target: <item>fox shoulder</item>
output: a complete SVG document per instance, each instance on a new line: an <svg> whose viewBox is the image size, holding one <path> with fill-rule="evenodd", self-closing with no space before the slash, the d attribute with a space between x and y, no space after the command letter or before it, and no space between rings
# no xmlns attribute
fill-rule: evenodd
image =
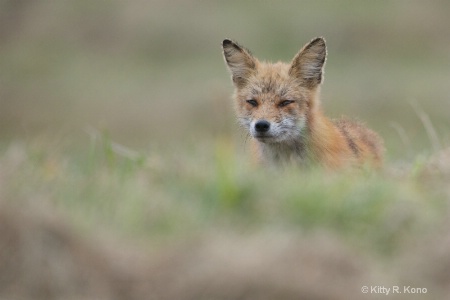
<svg viewBox="0 0 450 300"><path fill-rule="evenodd" d="M337 120L333 120L334 125L337 127L346 141L348 146L354 154L354 155L362 160L370 157L377 163L381 163L383 159L384 151L384 145L383 141L379 136L379 135L367 127L362 122L355 120L350 120L343 118Z"/></svg>

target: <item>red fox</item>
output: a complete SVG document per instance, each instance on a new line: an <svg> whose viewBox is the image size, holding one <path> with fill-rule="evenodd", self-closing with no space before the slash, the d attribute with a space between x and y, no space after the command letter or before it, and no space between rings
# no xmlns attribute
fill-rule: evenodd
<svg viewBox="0 0 450 300"><path fill-rule="evenodd" d="M222 44L224 59L231 73L235 89L234 99L237 116L240 124L249 131L255 153L260 161L267 164L277 165L282 164L298 164L304 166L315 164L334 169L350 165L361 165L368 164L379 168L382 163L384 147L380 137L361 123L344 119L331 120L323 114L319 97L321 84L323 80L323 70L327 53L325 40L319 36L307 44L297 53L290 64L280 62L274 63L261 62L252 55L250 51L231 40L225 39Z"/></svg>

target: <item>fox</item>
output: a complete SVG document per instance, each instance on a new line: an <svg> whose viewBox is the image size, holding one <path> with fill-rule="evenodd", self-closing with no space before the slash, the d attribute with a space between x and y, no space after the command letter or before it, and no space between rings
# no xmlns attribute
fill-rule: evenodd
<svg viewBox="0 0 450 300"><path fill-rule="evenodd" d="M224 39L222 43L223 57L230 72L234 88L234 106L239 124L247 130L251 141L252 154L257 162L268 165L292 165L307 166L318 165L328 169L338 169L348 166L361 166L368 165L379 169L383 164L384 144L379 135L360 122L343 117L339 119L329 119L323 112L320 97L320 89L324 79L324 68L327 55L326 43L324 37L316 37L301 48L290 63L260 61L246 48L231 39Z"/></svg>

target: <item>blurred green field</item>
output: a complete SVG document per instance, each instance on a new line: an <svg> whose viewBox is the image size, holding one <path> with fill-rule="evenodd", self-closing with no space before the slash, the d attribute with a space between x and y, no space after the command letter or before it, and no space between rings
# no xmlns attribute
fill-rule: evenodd
<svg viewBox="0 0 450 300"><path fill-rule="evenodd" d="M31 0L0 0L0 210L10 213L14 222L0 214L0 269L41 270L27 258L28 248L33 248L33 241L18 252L8 245L16 245L7 233L38 228L56 216L66 233L119 262L117 249L140 252L134 264L147 265L147 260L173 261L159 257L166 247L175 252L172 275L151 264L150 273L169 277L181 270L197 274L161 285L160 296L153 299L374 299L375 295L360 293L361 285L413 285L429 289L416 299L438 299L450 296L450 262L446 254L450 249L448 230L450 153L439 152L450 145L450 1L31 1ZM369 170L327 174L323 170L267 170L250 165L244 132L236 125L231 103L232 85L219 48L223 38L233 38L252 50L259 59L289 61L311 37L325 36L329 48L322 94L325 111L331 117L345 115L363 120L386 140L386 166L379 174ZM295 263L275 263L295 283L278 286L272 296L262 297L257 283L271 288L274 279L259 276L270 272L272 267L244 271L246 263L236 266L236 274L252 274L240 282L228 282L226 259L215 252L197 260L199 264L184 265L184 252L210 253L203 245L222 245L238 262L276 261L271 246L280 244L282 254L300 245L299 255L308 263L300 264L298 274L287 266ZM88 296L77 294L71 280L44 288L20 275L0 274L0 296L13 299L98 299L99 293L89 289ZM337 255L337 276L345 281L341 288L331 288L332 281L308 275L316 268L327 274L328 259ZM39 253L51 262L52 253L65 252L54 263L72 259L65 248L46 243L29 256ZM126 298L114 292L103 299L143 299L139 293L148 290L126 285ZM195 269L204 258L218 282L210 283L204 269ZM311 288L295 284L296 278L311 278ZM43 234L20 235L17 240L34 241ZM179 288L180 294L165 294L171 283ZM220 284L236 293L221 294ZM360 264L362 269L348 273L348 269ZM410 299L409 295L396 295L393 299ZM49 273L43 286L54 279ZM296 243L284 244L283 236ZM248 289L247 278L255 276ZM330 293L320 285L330 284ZM130 274L141 274L130 267Z"/></svg>
<svg viewBox="0 0 450 300"><path fill-rule="evenodd" d="M32 137L36 135L69 136L85 141L84 129L89 126L108 131L115 140L140 149L147 149L149 145L170 143L189 144L189 138L202 139L233 135L236 129L230 103L232 87L221 56L220 43L225 36L235 39L249 48L261 59L289 61L303 44L315 36L323 36L328 40L329 55L326 67L326 79L322 93L326 112L332 116L348 115L360 118L382 134L386 141L389 159L405 159L405 147L411 156L431 149L426 133L411 105L415 101L429 115L440 136L447 142L449 134L449 40L450 28L447 13L449 4L445 1L417 1L399 2L379 1L370 4L351 1L298 2L289 0L278 4L250 2L154 1L97 1L33 2L35 1L2 1L2 46L0 50L1 108L0 115L2 140ZM403 145L392 123L403 129L410 144Z"/></svg>

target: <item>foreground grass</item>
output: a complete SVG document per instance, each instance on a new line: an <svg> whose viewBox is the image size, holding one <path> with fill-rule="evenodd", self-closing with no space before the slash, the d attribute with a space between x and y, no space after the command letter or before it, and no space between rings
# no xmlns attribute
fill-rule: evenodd
<svg viewBox="0 0 450 300"><path fill-rule="evenodd" d="M226 139L168 149L153 149L146 153L138 153L116 144L106 136L98 135L90 141L90 146L80 150L41 142L25 143L13 143L2 150L1 159L3 183L1 189L3 198L21 205L47 205L56 208L83 231L92 232L100 228L120 236L130 236L151 241L191 236L214 229L251 232L272 228L303 232L326 229L367 249L389 253L401 246L404 240L424 235L435 230L447 216L445 182L431 188L420 175L420 166L395 176L386 171L375 173L363 170L352 172L332 174L319 170L314 170L304 173L294 170L265 170L249 165L243 157L237 157L232 143Z"/></svg>
<svg viewBox="0 0 450 300"><path fill-rule="evenodd" d="M255 167L247 163L244 155L237 155L233 143L227 138L153 148L142 154L112 142L107 135L94 134L87 146L77 148L60 141L37 140L11 143L0 149L0 251L0 297L8 299L149 299L213 299L373 299L374 295L361 293L361 286L408 286L427 289L418 299L448 299L450 239L448 233L448 208L449 192L445 176L425 172L427 163L416 163L403 170L390 167L378 174L365 170L334 173L327 173L321 170L269 170ZM410 299L410 294L391 295L389 299Z"/></svg>

